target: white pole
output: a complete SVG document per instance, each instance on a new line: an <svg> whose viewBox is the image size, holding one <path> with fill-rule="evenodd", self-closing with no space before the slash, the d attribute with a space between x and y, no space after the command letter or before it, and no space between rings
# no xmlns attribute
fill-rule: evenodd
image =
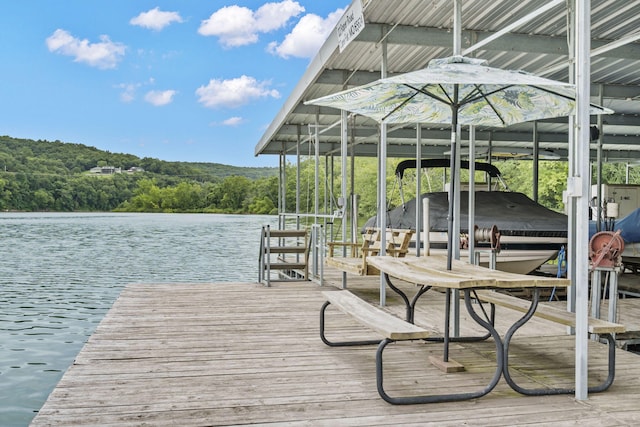
<svg viewBox="0 0 640 427"><path fill-rule="evenodd" d="M425 256L430 256L430 238L429 234L430 230L430 217L429 198L425 197L422 201L423 226L424 251L423 252ZM419 241L416 243L419 244Z"/></svg>
<svg viewBox="0 0 640 427"><path fill-rule="evenodd" d="M574 188L576 199L575 229L581 231L576 234L576 275L574 283L576 290L576 340L575 363L576 368L575 377L575 399L580 400L586 400L588 391L588 264L588 205L588 197L590 184L589 151L589 142L590 60L590 0L577 0L576 9L576 123L576 153L577 167Z"/></svg>
<svg viewBox="0 0 640 427"><path fill-rule="evenodd" d="M452 232L454 240L453 255L454 259L460 259L460 247L459 243L460 229L460 177L461 173L460 166L460 149L451 152L453 153L455 165L455 172L451 170L450 184L455 190L453 193L453 199L449 202L454 204L453 223L453 229L449 231ZM461 0L456 0L454 3L453 36L453 55L461 55L462 29L462 4ZM454 130L456 137L455 145L460 148L460 138L461 126L458 124ZM455 318L458 319L458 298L454 303ZM455 102L459 102L456 98Z"/></svg>
<svg viewBox="0 0 640 427"><path fill-rule="evenodd" d="M379 163L379 172L378 185L379 189L378 200L378 221L380 228L380 256L386 255L386 206L387 202L386 197L386 179L387 169L386 165L387 157L387 123L380 123ZM385 38L382 43L382 53L381 78L386 78L387 74L387 43ZM386 282L382 273L379 277L380 306L386 306Z"/></svg>
<svg viewBox="0 0 640 427"><path fill-rule="evenodd" d="M319 144L319 125L320 127L319 113L316 113L315 123L316 123L315 129L314 162L315 168L314 173L315 177L314 186L315 190L314 195L314 223L317 223L318 219L319 211L319 199L320 195L319 176L320 171L319 166L320 159Z"/></svg>
<svg viewBox="0 0 640 427"><path fill-rule="evenodd" d="M421 126L418 122L416 126L416 200L416 222L415 220L416 228L415 238L416 244L416 257L421 255L420 243L422 234L420 230L420 221L422 204L418 202L421 200L421 159L422 155ZM426 228L424 232L428 234L428 230Z"/></svg>
<svg viewBox="0 0 640 427"><path fill-rule="evenodd" d="M380 142L379 153L380 171L378 183L379 187L379 205L378 209L380 232L380 250L379 252L381 256L385 255L386 243L386 229L387 225L386 216L386 177L387 169L386 165L387 151L387 123L381 123L380 128ZM386 306L386 282L383 273L379 275L380 280L379 284L380 292L380 306Z"/></svg>
<svg viewBox="0 0 640 427"><path fill-rule="evenodd" d="M456 167L451 169L451 184L455 190L452 194L449 203L454 203L453 220L453 226L449 231L453 236L453 240L449 237L448 243L453 245L453 257L458 260L460 259L460 182L460 138L461 128L456 117L454 130L456 139L454 143L458 149L452 149L453 161ZM462 0L456 0L454 4L454 20L453 25L454 29L453 40L453 55L461 55L462 31ZM454 336L459 336L460 314L460 304L459 291L449 291L454 293L453 304L454 330ZM448 268L450 268L450 260L448 260ZM456 96L455 102L458 103L458 97ZM456 107L456 116L458 113L458 107Z"/></svg>
<svg viewBox="0 0 640 427"><path fill-rule="evenodd" d="M342 240L347 242L348 226L348 210L347 193L348 189L347 172L348 126L348 116L346 110L342 110L341 113L341 195L342 205L338 208L342 210ZM342 288L346 290L347 284L347 276L346 272L343 272L342 277ZM346 250L347 248L345 244L343 247L343 256L347 255ZM353 208L351 211L353 215Z"/></svg>
<svg viewBox="0 0 640 427"><path fill-rule="evenodd" d="M474 264L475 240L474 236L475 218L475 146L475 126L471 125L469 128L469 182L468 205L468 247L469 255L468 253L469 263Z"/></svg>
<svg viewBox="0 0 640 427"><path fill-rule="evenodd" d="M533 174L532 178L533 184L533 201L538 202L539 191L539 187L538 183L539 179L539 139L537 121L533 121Z"/></svg>
<svg viewBox="0 0 640 427"><path fill-rule="evenodd" d="M572 286L569 287L567 293L567 311L575 313L576 299L575 285L576 275L576 256L575 251L576 243L575 239L576 231L575 227L576 205L576 199L567 193L568 195L565 208L569 219L567 251L567 278L571 280ZM576 72L575 60L576 50L575 46L576 30L575 32L576 21L575 0L573 0L567 11L569 24L567 30L569 41L569 48L568 53L570 61L568 69L569 83L575 84ZM576 175L576 119L576 115L570 115L568 122L568 176L572 177ZM575 328L571 327L567 327L568 333L575 334Z"/></svg>
<svg viewBox="0 0 640 427"><path fill-rule="evenodd" d="M301 191L300 184L301 172L300 168L301 162L301 151L300 153L301 145L301 129L299 124L297 127L297 133L296 156L296 194L295 192L296 202L295 208L296 216L296 228L299 228L300 224L300 208L301 210L300 201Z"/></svg>

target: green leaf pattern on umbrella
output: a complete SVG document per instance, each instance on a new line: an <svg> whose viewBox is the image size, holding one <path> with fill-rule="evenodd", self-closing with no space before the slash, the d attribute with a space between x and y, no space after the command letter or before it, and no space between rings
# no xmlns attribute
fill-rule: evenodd
<svg viewBox="0 0 640 427"><path fill-rule="evenodd" d="M573 85L543 78L519 71L497 69L486 66L486 61L461 57L451 57L431 61L427 68L376 81L366 85L329 95L309 102L311 104L330 106L370 117L380 122L395 123L451 123L454 86L458 86L458 122L463 125L501 127L520 122L571 115L575 110L575 90ZM611 113L608 109L594 107L592 113Z"/></svg>
<svg viewBox="0 0 640 427"><path fill-rule="evenodd" d="M395 84L386 85L381 83L377 85L372 84L357 89L323 98L320 104L340 109L344 109L382 121L393 123L452 123L452 111L449 104L437 102L432 98L407 86L399 87ZM485 98L480 98L473 102L462 104L459 111L459 123L492 126L506 126L510 124L539 119L545 117L559 117L573 113L576 104L571 98L572 94L555 87L555 92L563 94L569 98L563 98L535 87L519 85L509 85L509 89L497 91L500 86L494 85L490 86L484 85L483 93L495 92ZM453 85L428 85L421 87L422 91L431 93L436 97L447 99L453 95ZM475 90L475 86L465 86L459 91L462 99L471 91ZM499 117L494 110L500 111Z"/></svg>

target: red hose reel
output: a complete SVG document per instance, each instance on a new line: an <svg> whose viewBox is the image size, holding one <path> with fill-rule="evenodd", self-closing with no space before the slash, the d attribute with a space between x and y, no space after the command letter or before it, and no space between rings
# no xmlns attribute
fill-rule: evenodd
<svg viewBox="0 0 640 427"><path fill-rule="evenodd" d="M616 267L621 265L622 257L622 253L624 250L624 241L620 235L620 230L615 232L609 231L602 231L593 235L589 242L589 257L591 261L591 268L594 269L599 267L606 268Z"/></svg>

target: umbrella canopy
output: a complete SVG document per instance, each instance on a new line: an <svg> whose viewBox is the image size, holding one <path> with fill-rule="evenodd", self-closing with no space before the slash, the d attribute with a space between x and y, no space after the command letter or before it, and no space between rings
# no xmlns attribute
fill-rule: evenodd
<svg viewBox="0 0 640 427"><path fill-rule="evenodd" d="M432 60L425 69L378 80L374 82L306 102L306 104L327 106L367 116L381 123L450 123L452 128L450 173L456 177L457 125L481 125L495 127L502 127L521 122L571 115L575 112L575 88L572 84L551 80L520 71L513 71L489 67L485 60L456 56ZM451 269L453 234L454 195L457 190L452 182L449 191L449 222L447 268ZM606 114L614 112L602 107L591 105L591 114Z"/></svg>
<svg viewBox="0 0 640 427"><path fill-rule="evenodd" d="M575 85L544 78L520 71L506 70L490 67L485 60L458 56L432 60L427 68L387 78L306 102L308 104L333 107L370 117L381 123L442 123L502 127L521 122L571 115L575 109ZM613 113L608 109L592 105L592 114Z"/></svg>

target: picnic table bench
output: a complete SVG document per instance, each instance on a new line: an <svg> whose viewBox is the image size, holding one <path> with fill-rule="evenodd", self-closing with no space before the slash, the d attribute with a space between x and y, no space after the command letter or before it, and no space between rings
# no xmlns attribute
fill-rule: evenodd
<svg viewBox="0 0 640 427"><path fill-rule="evenodd" d="M324 332L325 328L325 324L324 320L326 308L331 304L344 313L353 317L361 323L374 331L378 332L382 337L397 341L406 340L414 340L427 338L430 334L429 331L413 324L405 321L363 300L349 291L345 290L327 291L321 292L327 301L323 306L321 310L321 318L320 329L321 337L324 343L330 346L344 346L374 344L379 344L382 339L344 342L332 342L327 339Z"/></svg>

